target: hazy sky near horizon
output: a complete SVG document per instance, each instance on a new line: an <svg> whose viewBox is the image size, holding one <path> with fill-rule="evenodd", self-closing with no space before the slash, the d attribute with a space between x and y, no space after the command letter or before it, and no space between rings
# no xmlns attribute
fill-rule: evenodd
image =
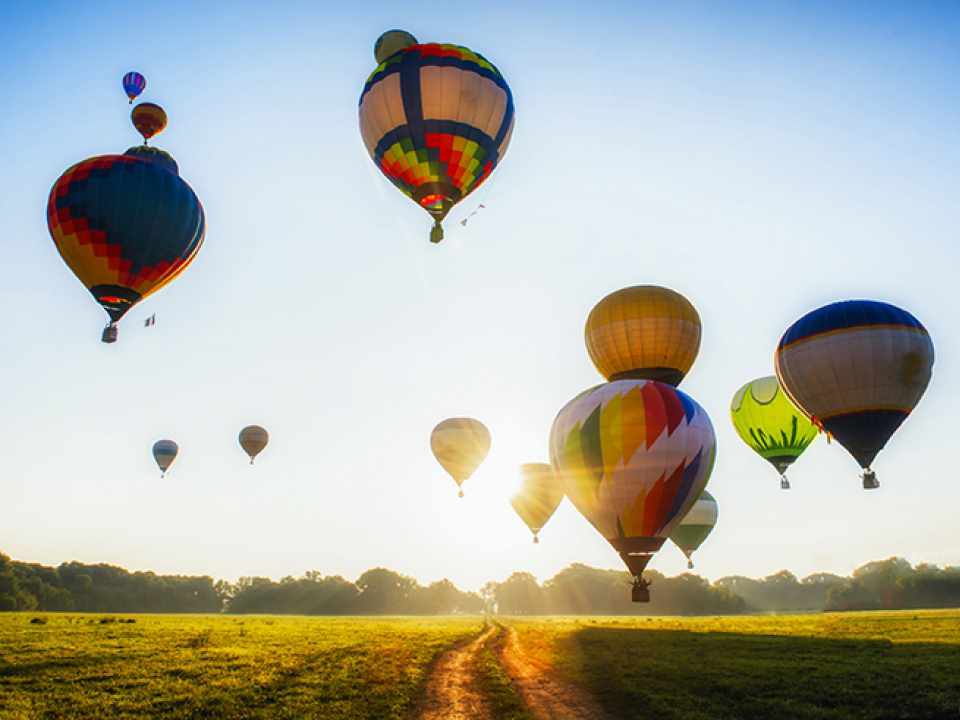
<svg viewBox="0 0 960 720"><path fill-rule="evenodd" d="M685 293L702 315L701 354L681 387L708 410L717 432L720 454L709 487L720 504L720 524L698 555L697 571L706 576L850 570L864 562L899 553L911 560L960 565L955 425L960 381L956 327L960 174L960 5L945 2L597 3L173 2L155 6L116 2L9 2L0 7L0 149L0 211L6 236L0 300L8 310L4 335L0 551L31 562L107 562L165 573L282 576L314 569L351 578L378 564L430 581L446 577L469 590L522 569L545 579L573 561L620 569L615 553L566 500L535 545L508 503L520 463L547 460L547 435L556 412L578 392L601 381L583 347L582 326L592 305L610 291L631 284L661 284ZM729 421L729 400L741 383L772 372L772 352L783 330L806 311L835 300L866 297L901 304L928 326L938 355L925 399L874 463L882 488L863 492L856 463L837 445L818 440L792 468L793 491L781 492L773 469L740 442ZM119 80L131 68L148 78L144 99L165 106L171 125L154 143L172 153L206 208L209 233L196 262L173 284L130 312L113 346L98 342L105 315L58 257L44 222L47 192L64 168L91 155L120 152L138 142ZM430 220L375 170L360 141L356 106L379 33L404 27L423 41L456 42L481 52L501 69L514 93L518 116L511 148L490 181L451 214L444 244L427 243ZM477 416L493 431L492 452L460 498L428 450L433 424L455 414ZM252 469L236 444L237 431L252 422L270 429L271 444ZM149 449L162 436L177 440L182 452L168 477L161 481ZM686 570L680 552L670 545L650 565L668 575ZM458 221L482 201L487 207L463 228Z"/></svg>

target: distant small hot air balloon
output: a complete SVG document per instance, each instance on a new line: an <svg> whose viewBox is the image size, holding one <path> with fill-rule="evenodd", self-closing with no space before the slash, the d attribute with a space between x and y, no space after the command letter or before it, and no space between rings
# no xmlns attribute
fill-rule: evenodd
<svg viewBox="0 0 960 720"><path fill-rule="evenodd" d="M165 477L167 471L177 457L179 449L177 443L171 440L164 439L156 442L153 446L152 452L155 460L158 466L161 470L161 477Z"/></svg>
<svg viewBox="0 0 960 720"><path fill-rule="evenodd" d="M413 36L403 31L393 30L383 34L374 47L378 65L366 82L359 100L359 120L362 139L373 162L393 184L434 218L430 241L436 243L443 239L442 222L452 208L480 186L500 163L509 145L514 123L514 105L511 91L499 70L481 55L459 45L431 43L419 45Z"/></svg>
<svg viewBox="0 0 960 720"><path fill-rule="evenodd" d="M648 583L642 577L643 570L702 493L712 472L716 453L714 429L704 409L684 392L664 383L647 380L624 379L593 387L574 398L558 413L550 433L551 462L562 480L568 499L617 551L634 577L633 598L635 602L649 602Z"/></svg>
<svg viewBox="0 0 960 720"><path fill-rule="evenodd" d="M491 443L490 433L483 423L473 418L450 418L439 423L432 431L430 441L432 451L438 462L450 475L460 488L459 496L463 497L462 485L474 472L487 456Z"/></svg>
<svg viewBox="0 0 960 720"><path fill-rule="evenodd" d="M775 467L781 476L781 489L790 489L790 484L785 475L787 469L815 439L818 433L816 426L798 409L784 392L775 376L770 376L751 381L740 388L734 396L731 405L731 416L733 424L740 438L757 453Z"/></svg>
<svg viewBox="0 0 960 720"><path fill-rule="evenodd" d="M117 323L131 307L175 279L191 263L203 242L205 231L205 216L199 200L189 185L178 176L175 160L166 153L151 148L131 150L124 155L108 155L89 158L68 169L56 182L50 192L47 209L48 230L63 260L109 315L111 321L101 337L105 342L114 342L117 337Z"/></svg>
<svg viewBox="0 0 960 720"><path fill-rule="evenodd" d="M144 144L147 144L150 139L164 130L167 125L167 116L162 107L153 103L143 102L134 107L131 113L131 122L144 139Z"/></svg>
<svg viewBox="0 0 960 720"><path fill-rule="evenodd" d="M560 480L555 476L552 465L545 463L529 463L520 466L522 486L511 498L511 505L533 534L533 543L539 543L538 534L556 510L565 495Z"/></svg>
<svg viewBox="0 0 960 720"><path fill-rule="evenodd" d="M700 347L701 323L697 311L685 297L670 289L656 286L635 286L621 289L606 296L592 309L586 322L585 339L589 354L597 370L610 381L627 378L655 380L675 386L679 384L694 362Z"/></svg>
<svg viewBox="0 0 960 720"><path fill-rule="evenodd" d="M670 538L684 554L688 561L688 569L693 569L692 553L696 551L711 533L716 524L718 517L718 507L716 501L708 491L704 490L691 508L671 533Z"/></svg>
<svg viewBox="0 0 960 720"><path fill-rule="evenodd" d="M263 428L253 424L242 429L239 435L239 443L241 447L250 458L250 464L253 465L255 457L267 446L269 439L269 433Z"/></svg>
<svg viewBox="0 0 960 720"><path fill-rule="evenodd" d="M124 91L128 97L130 104L142 93L146 85L146 80L139 72L131 71L123 76L122 83Z"/></svg>
<svg viewBox="0 0 960 720"><path fill-rule="evenodd" d="M855 300L830 304L808 313L787 329L775 353L776 373L781 385L797 406L848 450L864 470L863 488L873 489L879 486L871 465L876 456L918 403L930 382L934 357L933 343L925 327L910 312L886 303L867 300Z"/></svg>

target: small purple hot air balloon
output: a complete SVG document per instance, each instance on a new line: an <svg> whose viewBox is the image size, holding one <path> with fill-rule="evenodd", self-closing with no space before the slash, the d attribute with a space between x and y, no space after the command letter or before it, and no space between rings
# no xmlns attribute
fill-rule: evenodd
<svg viewBox="0 0 960 720"><path fill-rule="evenodd" d="M143 75L135 71L131 71L124 75L122 82L123 88L129 99L130 104L142 93L146 85L146 81Z"/></svg>

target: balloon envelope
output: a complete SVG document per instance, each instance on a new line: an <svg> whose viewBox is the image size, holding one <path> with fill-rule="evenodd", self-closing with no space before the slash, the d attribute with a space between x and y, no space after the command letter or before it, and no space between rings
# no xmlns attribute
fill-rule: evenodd
<svg viewBox="0 0 960 720"><path fill-rule="evenodd" d="M708 491L704 490L691 508L671 533L670 538L687 557L689 569L693 567L691 556L693 552L697 550L711 533L716 524L718 517L718 507L715 499Z"/></svg>
<svg viewBox="0 0 960 720"><path fill-rule="evenodd" d="M934 351L932 340L923 325L909 312L887 303L867 300L837 302L810 312L792 325L782 337L775 355L776 372L781 385L798 407L831 434L868 471L877 454L918 403L931 379Z"/></svg>
<svg viewBox="0 0 960 720"><path fill-rule="evenodd" d="M392 54L374 70L364 86L359 103L359 123L363 141L373 162L393 184L435 219L431 240L438 243L442 238L441 222L453 206L478 188L490 175L502 159L509 144L514 122L514 106L511 91L499 70L481 55L461 46L431 43L410 45Z"/></svg>
<svg viewBox="0 0 960 720"><path fill-rule="evenodd" d="M391 30L382 34L377 40L374 47L374 55L377 63L382 64L393 55L409 47L417 44L416 38L408 32L401 30Z"/></svg>
<svg viewBox="0 0 960 720"><path fill-rule="evenodd" d="M430 440L432 452L440 464L450 475L459 486L472 475L488 454L491 443L491 437L487 428L478 420L471 418L450 418L439 423L432 431Z"/></svg>
<svg viewBox="0 0 960 720"><path fill-rule="evenodd" d="M176 458L179 450L177 443L171 440L158 440L153 446L152 451L155 460L164 475L168 469Z"/></svg>
<svg viewBox="0 0 960 720"><path fill-rule="evenodd" d="M511 505L533 534L536 542L538 534L556 510L563 498L564 492L560 481L555 475L552 465L545 463L529 463L520 466L522 485L518 492L511 497Z"/></svg>
<svg viewBox="0 0 960 720"><path fill-rule="evenodd" d="M775 375L754 380L742 386L733 397L731 404L731 419L740 438L759 455L770 463L783 475L788 467L796 460L817 436L819 430L793 403L783 391Z"/></svg>
<svg viewBox="0 0 960 720"><path fill-rule="evenodd" d="M144 91L146 84L146 80L139 72L131 71L124 75L122 81L123 89L129 99L130 103Z"/></svg>
<svg viewBox="0 0 960 720"><path fill-rule="evenodd" d="M50 234L63 260L116 323L134 304L166 285L191 263L203 242L205 230L205 217L200 201L186 182L159 164L124 155L109 155L91 158L71 167L56 181L49 196L47 217Z"/></svg>
<svg viewBox="0 0 960 720"><path fill-rule="evenodd" d="M670 289L656 286L634 286L615 291L601 300L590 312L585 326L585 339L589 355L598 371L609 380L630 378L656 380L677 386L693 364L700 346L701 324L697 311L685 297Z"/></svg>
<svg viewBox="0 0 960 720"><path fill-rule="evenodd" d="M633 574L638 577L654 552L659 549L705 488L715 461L716 443L712 423L703 408L683 392L663 383L645 380L620 380L595 387L574 398L558 413L550 433L551 459L570 501L617 550Z"/></svg>
<svg viewBox="0 0 960 720"><path fill-rule="evenodd" d="M131 110L131 122L137 130L143 137L145 142L156 135L163 131L167 125L167 116L162 107L153 103L140 103Z"/></svg>
<svg viewBox="0 0 960 720"><path fill-rule="evenodd" d="M250 464L253 464L256 457L266 446L269 440L269 433L263 428L256 425L244 427L240 432L239 437L239 443L241 447L250 458Z"/></svg>

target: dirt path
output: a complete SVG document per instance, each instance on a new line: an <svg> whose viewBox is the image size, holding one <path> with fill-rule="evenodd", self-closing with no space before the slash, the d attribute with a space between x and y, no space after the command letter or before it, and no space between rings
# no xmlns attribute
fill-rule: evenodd
<svg viewBox="0 0 960 720"><path fill-rule="evenodd" d="M488 704L475 684L475 667L477 654L493 637L497 630L496 626L490 626L476 638L465 645L449 650L442 655L435 665L428 681L423 702L418 716L420 720L492 720Z"/></svg>
<svg viewBox="0 0 960 720"><path fill-rule="evenodd" d="M548 666L524 653L516 632L513 628L505 628L506 634L499 646L499 656L504 668L509 675L530 712L539 720L603 720L608 717L595 701L580 689L563 683L552 677Z"/></svg>

